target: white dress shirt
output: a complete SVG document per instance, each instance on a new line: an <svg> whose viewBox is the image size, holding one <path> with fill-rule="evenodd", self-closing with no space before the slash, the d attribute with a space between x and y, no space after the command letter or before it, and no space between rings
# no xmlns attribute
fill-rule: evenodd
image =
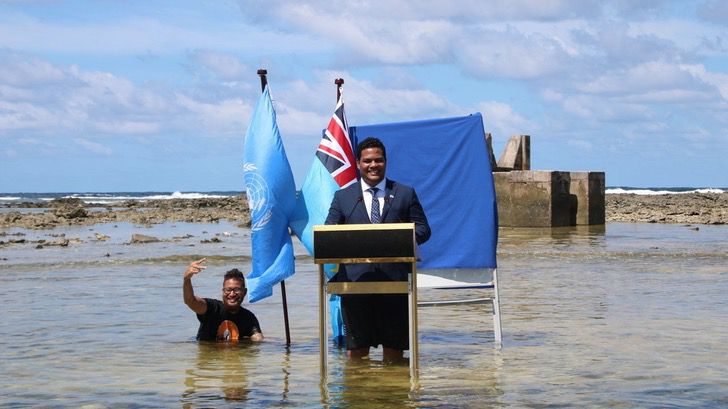
<svg viewBox="0 0 728 409"><path fill-rule="evenodd" d="M381 182L374 186L370 186L363 180L361 180L362 195L363 199L369 218L371 219L371 206L373 197L371 193L367 190L375 186L378 190L375 198L379 201L380 215L384 216L383 215L386 181L386 177Z"/></svg>

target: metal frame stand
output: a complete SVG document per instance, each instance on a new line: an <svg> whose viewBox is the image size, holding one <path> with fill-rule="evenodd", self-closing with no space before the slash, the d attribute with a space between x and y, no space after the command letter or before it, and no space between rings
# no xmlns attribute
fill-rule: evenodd
<svg viewBox="0 0 728 409"><path fill-rule="evenodd" d="M418 377L418 332L417 299L416 246L413 223L389 224L337 225L314 226L314 263L319 265L319 327L320 349L320 367L322 383L326 383L328 371L328 340L327 331L328 303L327 294L408 294L409 310L410 378L415 381ZM333 263L396 263L410 262L411 270L408 281L354 282L327 282L324 270L324 264ZM323 250L328 245L336 248ZM366 240L362 240L362 235L366 235ZM380 245L369 246L373 242Z"/></svg>

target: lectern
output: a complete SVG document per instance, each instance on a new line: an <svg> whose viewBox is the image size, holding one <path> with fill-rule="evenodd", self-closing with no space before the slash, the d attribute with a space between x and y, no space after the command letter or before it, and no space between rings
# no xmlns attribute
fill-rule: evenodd
<svg viewBox="0 0 728 409"><path fill-rule="evenodd" d="M320 341L320 367L322 381L327 377L328 345L327 328L328 294L408 294L409 304L410 377L417 378L418 372L417 301L415 223L373 224L318 225L313 228L314 248L314 262L319 265L319 319ZM355 282L327 282L324 270L324 264L331 263L410 263L411 271L407 281Z"/></svg>

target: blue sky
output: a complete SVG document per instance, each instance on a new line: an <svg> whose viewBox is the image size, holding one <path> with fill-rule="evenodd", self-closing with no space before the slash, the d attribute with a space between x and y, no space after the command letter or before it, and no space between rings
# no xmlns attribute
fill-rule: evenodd
<svg viewBox="0 0 728 409"><path fill-rule="evenodd" d="M510 134L530 134L533 169L606 171L607 186L668 186L728 187L725 158L728 153L728 1L599 0L421 1L131 1L44 1L0 0L0 192L242 190L242 146L251 110L261 91L256 69L266 68L288 156L299 187L313 158L313 152L336 103L334 79L343 76L347 115L350 125L457 116L481 111L486 131L493 134L497 158Z"/></svg>

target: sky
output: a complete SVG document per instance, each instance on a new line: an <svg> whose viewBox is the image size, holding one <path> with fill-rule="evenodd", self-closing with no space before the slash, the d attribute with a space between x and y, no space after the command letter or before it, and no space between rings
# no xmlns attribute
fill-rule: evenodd
<svg viewBox="0 0 728 409"><path fill-rule="evenodd" d="M605 171L607 186L660 187L727 187L725 158L728 154L728 1L533 0L307 1L250 0L230 1L111 1L0 0L0 192L242 191L243 140L252 109L261 92L257 70L265 67L284 145L299 188L313 159L313 154L336 104L335 78L345 79L343 94L350 126L457 116L482 112L486 132L492 133L496 159L511 135L530 134L532 170Z"/></svg>

